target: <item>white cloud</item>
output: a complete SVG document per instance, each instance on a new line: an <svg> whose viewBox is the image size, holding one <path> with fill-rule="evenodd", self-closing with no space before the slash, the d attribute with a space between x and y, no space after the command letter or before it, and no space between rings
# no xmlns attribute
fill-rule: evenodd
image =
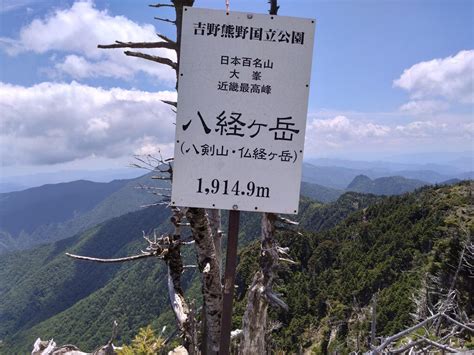
<svg viewBox="0 0 474 355"><path fill-rule="evenodd" d="M374 143L383 141L384 137L388 135L391 129L387 126L365 121L358 121L347 118L346 116L339 115L332 118L326 119L320 119L316 118L311 120L307 125L306 132L305 149L307 156L312 156L324 152L338 150L344 150L353 145L358 145L368 142Z"/></svg>
<svg viewBox="0 0 474 355"><path fill-rule="evenodd" d="M161 154L164 157L169 157L173 156L174 150L174 143L159 144L151 137L145 137L141 143L139 148L135 149L134 154L137 155L151 155L157 157Z"/></svg>
<svg viewBox="0 0 474 355"><path fill-rule="evenodd" d="M381 137L385 136L389 133L390 128L386 126L377 124L370 122L358 122L351 120L344 116L337 116L331 119L313 119L307 127L308 133L318 132L318 134L323 134L328 137L340 139L363 139L369 137Z"/></svg>
<svg viewBox="0 0 474 355"><path fill-rule="evenodd" d="M0 146L2 165L27 164L54 164L67 162L92 156L107 158L117 158L140 152L156 152L156 148L163 147L169 152L174 138L174 115L168 106L159 100L176 100L176 93L166 91L153 93L115 88L108 90L82 85L75 82L69 84L45 82L31 87L16 86L0 82Z"/></svg>
<svg viewBox="0 0 474 355"><path fill-rule="evenodd" d="M433 150L439 149L439 144L444 144L462 149L470 148L474 131L474 125L466 118L460 116L446 115L441 119L400 123L395 121L379 124L374 120L369 120L361 118L353 118L362 115L359 113L353 116L339 115L326 119L315 118L308 122L306 131L305 156L311 156L342 153L348 154L367 153L376 154L384 152L397 153L411 149L429 148Z"/></svg>
<svg viewBox="0 0 474 355"><path fill-rule="evenodd" d="M453 102L468 104L474 103L474 50L464 50L453 56L418 63L407 69L403 73L398 79L393 82L394 86L399 87L409 92L412 99L416 100L431 99L444 99Z"/></svg>
<svg viewBox="0 0 474 355"><path fill-rule="evenodd" d="M112 16L105 10L98 10L91 1L77 1L70 8L57 10L43 19L36 19L21 29L19 39L1 38L0 42L9 55L16 55L22 52L31 51L40 54L50 52L67 54L64 58L56 57L54 65L57 74L67 75L78 79L82 78L103 76L130 79L135 73L142 72L157 77L170 83L175 79L173 70L163 65L138 58L127 57L123 54L123 50L98 49L97 44L110 44L117 40L123 41L150 42L159 41L154 27L149 24L138 24L122 16ZM167 49L151 49L146 52L175 60L175 52Z"/></svg>
<svg viewBox="0 0 474 355"><path fill-rule="evenodd" d="M137 68L126 65L115 59L109 59L93 62L88 60L81 56L73 55L69 55L64 58L64 60L55 64L56 73L69 75L70 77L78 79L101 77L130 78L134 75ZM151 64L141 66L141 70L151 75L155 75L155 68L159 64L149 65ZM136 63L137 59L133 58L127 58Z"/></svg>
<svg viewBox="0 0 474 355"><path fill-rule="evenodd" d="M474 138L474 124L472 121L471 123L465 124L463 127L463 129L467 136L471 138L471 139Z"/></svg>
<svg viewBox="0 0 474 355"><path fill-rule="evenodd" d="M445 123L439 123L431 121L416 121L410 123L406 125L400 125L396 126L396 131L403 135L414 137L425 137L438 135L446 132L448 125Z"/></svg>
<svg viewBox="0 0 474 355"><path fill-rule="evenodd" d="M409 114L415 115L430 114L437 113L441 111L444 111L449 108L449 104L443 101L429 100L413 100L415 101L410 101L400 107L400 111L405 112Z"/></svg>

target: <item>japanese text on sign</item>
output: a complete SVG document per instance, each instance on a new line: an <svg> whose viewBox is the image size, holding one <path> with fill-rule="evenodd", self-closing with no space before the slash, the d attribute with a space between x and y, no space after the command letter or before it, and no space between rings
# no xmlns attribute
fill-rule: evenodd
<svg viewBox="0 0 474 355"><path fill-rule="evenodd" d="M309 88L309 81L314 33L314 20L233 12L228 15L221 11L185 7L182 32L179 83L179 102L177 113L172 204L179 206L232 209L273 212L296 213L298 206Z"/></svg>
<svg viewBox="0 0 474 355"><path fill-rule="evenodd" d="M210 23L198 22L194 24L194 35L207 36L236 39L274 42L279 43L304 44L304 32L267 28L229 24Z"/></svg>

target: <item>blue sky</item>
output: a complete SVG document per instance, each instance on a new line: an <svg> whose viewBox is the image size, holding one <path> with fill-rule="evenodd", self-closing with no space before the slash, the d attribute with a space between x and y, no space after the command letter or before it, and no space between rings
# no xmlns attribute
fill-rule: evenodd
<svg viewBox="0 0 474 355"><path fill-rule="evenodd" d="M124 166L133 153L154 153L159 149L165 154L171 154L174 129L172 112L158 100L174 97L173 72L154 63L123 56L120 50L96 50L96 43L111 43L115 40L156 40L155 31L173 36L173 26L154 20L154 16L166 16L167 11L148 8L148 1L65 1L3 0L0 10L1 21L0 36L0 145L2 170L9 175L31 170L40 171L80 168L100 168ZM473 120L474 32L474 2L455 0L406 0L390 1L376 0L346 1L280 0L280 15L313 18L317 20L306 139L305 157L337 157L361 160L382 159L393 155L432 152L473 152L474 124ZM263 13L268 11L267 0L230 0L231 10ZM225 10L225 1L196 0L195 6ZM158 54L172 57L172 53L162 51Z"/></svg>

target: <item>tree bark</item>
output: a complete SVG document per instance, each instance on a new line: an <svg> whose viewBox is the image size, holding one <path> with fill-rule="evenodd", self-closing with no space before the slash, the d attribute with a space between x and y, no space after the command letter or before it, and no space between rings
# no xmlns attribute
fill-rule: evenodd
<svg viewBox="0 0 474 355"><path fill-rule="evenodd" d="M241 353L246 355L249 354L267 354L266 342L268 309L269 302L287 310L287 305L274 293L272 287L276 269L279 261L278 247L274 239L276 230L275 223L278 219L277 215L270 213L263 213L262 218L261 252L260 261L260 269L255 275L248 292L247 305L243 320L243 340L241 346Z"/></svg>
<svg viewBox="0 0 474 355"><path fill-rule="evenodd" d="M221 211L217 209L208 209L207 211L211 232L212 238L214 243L216 258L219 264L220 278L222 279L223 266L222 263L222 237L223 235L221 223Z"/></svg>
<svg viewBox="0 0 474 355"><path fill-rule="evenodd" d="M241 353L245 355L258 354L265 354L266 352L265 339L267 320L268 301L265 296L264 276L260 269L254 276L251 287L249 289L247 295L247 305L243 320L243 340L241 344Z"/></svg>
<svg viewBox="0 0 474 355"><path fill-rule="evenodd" d="M198 266L202 274L202 287L203 299L205 306L205 315L207 327L207 343L208 345L207 354L214 354L219 352L220 332L220 326L222 306L222 285L221 285L219 264L216 257L216 252L213 239L212 240L210 225L204 209L196 208L189 208L186 214L187 219L190 223L197 254Z"/></svg>

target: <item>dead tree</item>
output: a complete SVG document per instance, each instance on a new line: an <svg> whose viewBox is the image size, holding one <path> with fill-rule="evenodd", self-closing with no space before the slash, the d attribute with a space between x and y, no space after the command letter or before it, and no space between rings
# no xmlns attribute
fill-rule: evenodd
<svg viewBox="0 0 474 355"><path fill-rule="evenodd" d="M469 277L472 273L472 262L474 253L473 243L467 232L468 238L462 246L454 274L447 290L442 285L438 276L427 277L423 280L419 296L413 298L418 311L414 315L418 323L396 334L384 339L379 346L372 346L372 353L376 354L385 353L402 353L406 351L413 353L425 353L434 349L451 352L462 352L464 349L457 348L450 343L454 340L461 345L464 337L472 337L474 333L474 324L461 309L457 301L459 293L455 286L463 267L467 269ZM430 294L434 294L440 298L436 304L429 304ZM405 343L400 344L400 340L406 338ZM423 336L418 330L423 329ZM430 314L429 316L423 317L424 314Z"/></svg>
<svg viewBox="0 0 474 355"><path fill-rule="evenodd" d="M33 346L32 355L115 355L117 354L116 350L121 350L121 348L113 346L113 342L117 334L117 322L114 321L113 326L111 338L109 340L105 345L99 348L92 353L82 352L79 348L74 345L66 344L68 345L57 346L53 339L47 341L43 341L38 337Z"/></svg>
<svg viewBox="0 0 474 355"><path fill-rule="evenodd" d="M241 350L242 354L264 354L268 352L268 343L267 339L268 331L268 306L271 305L287 310L288 306L273 290L273 283L278 267L280 261L295 263L287 256L288 249L279 247L275 237L278 230L288 230L283 225L296 225L296 223L272 213L264 213L262 217L261 226L261 232L260 269L254 276L252 283L247 294L247 304L243 319L243 339L241 345Z"/></svg>
<svg viewBox="0 0 474 355"><path fill-rule="evenodd" d="M437 313L415 325L384 339L378 347L373 347L371 354L394 353L400 353L412 349L416 352L415 348L421 345L428 345L428 347L434 347L443 350L453 352L461 352L461 349L455 349L447 343L453 337L457 336L463 331L468 331L471 335L474 334L474 329L472 324L464 324L443 313ZM440 320L446 320L451 326L451 331L446 335L433 341L433 334L428 331L430 324L434 329L433 325ZM399 340L410 335L413 338L406 344L402 345L397 348L393 347ZM412 334L419 329L425 329L425 335ZM424 353L429 349L422 348L419 353Z"/></svg>

